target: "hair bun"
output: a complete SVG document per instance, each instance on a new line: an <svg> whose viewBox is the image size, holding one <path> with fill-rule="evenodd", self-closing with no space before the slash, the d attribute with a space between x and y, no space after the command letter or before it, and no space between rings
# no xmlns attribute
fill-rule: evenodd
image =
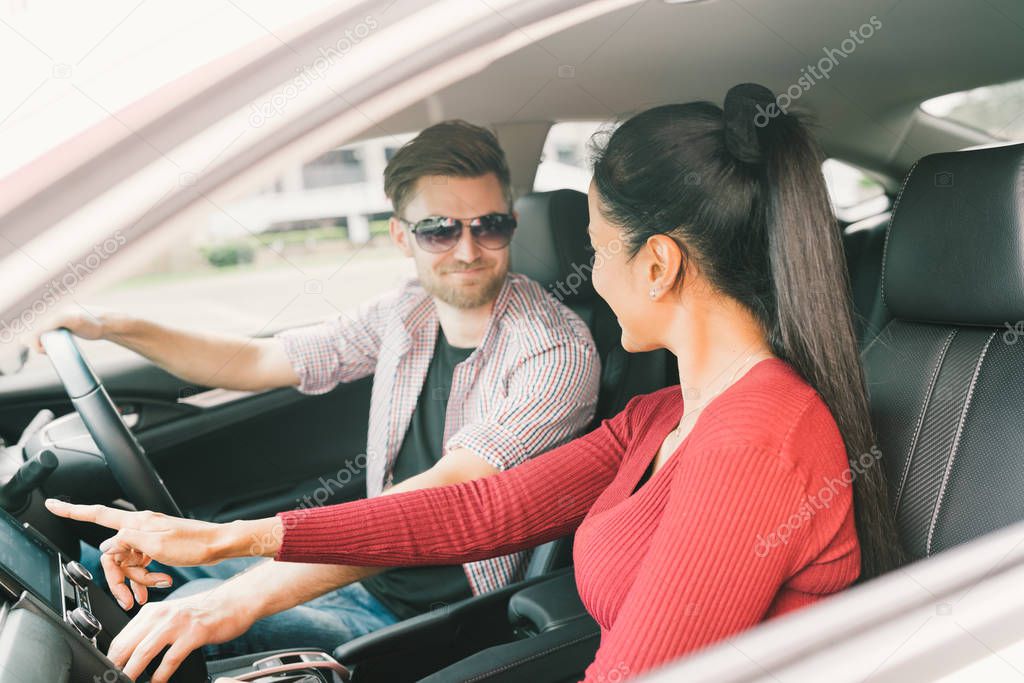
<svg viewBox="0 0 1024 683"><path fill-rule="evenodd" d="M732 87L726 94L723 106L725 145L731 155L741 162L756 164L762 162L762 152L758 134L760 128L757 124L758 118L767 119L766 109L776 102L774 94L767 87L754 83L743 83Z"/></svg>

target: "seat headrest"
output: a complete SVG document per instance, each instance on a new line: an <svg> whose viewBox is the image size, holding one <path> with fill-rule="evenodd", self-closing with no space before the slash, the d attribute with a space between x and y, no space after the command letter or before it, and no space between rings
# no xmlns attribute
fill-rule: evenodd
<svg viewBox="0 0 1024 683"><path fill-rule="evenodd" d="M589 301L596 297L590 278L592 255L589 250L587 228L589 221L587 195L574 190L563 189L554 191L528 194L522 197L514 204L518 215L518 226L511 244L511 269L536 281L565 303L577 303Z"/></svg>
<svg viewBox="0 0 1024 683"><path fill-rule="evenodd" d="M1000 327L1024 319L1024 144L1009 145L930 155L919 160L911 170L896 201L886 241L882 278L882 296L893 317L912 321Z"/></svg>

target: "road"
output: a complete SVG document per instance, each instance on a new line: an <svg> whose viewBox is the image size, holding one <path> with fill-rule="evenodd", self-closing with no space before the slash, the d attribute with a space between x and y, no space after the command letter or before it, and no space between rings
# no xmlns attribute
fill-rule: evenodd
<svg viewBox="0 0 1024 683"><path fill-rule="evenodd" d="M394 288L414 273L412 261L389 249L367 249L327 262L312 263L293 260L257 269L244 267L189 276L182 274L121 285L93 295L82 304L126 312L171 325L218 331L257 334L319 321L353 310L362 303ZM83 342L83 351L90 359L103 360L122 357L129 352L109 342ZM24 370L28 371L48 361L34 354Z"/></svg>

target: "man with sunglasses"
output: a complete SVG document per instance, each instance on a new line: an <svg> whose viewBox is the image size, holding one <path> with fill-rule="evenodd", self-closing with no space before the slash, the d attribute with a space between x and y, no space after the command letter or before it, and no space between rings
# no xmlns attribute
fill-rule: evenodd
<svg viewBox="0 0 1024 683"><path fill-rule="evenodd" d="M396 152L385 169L385 191L395 208L389 231L396 246L415 262L417 279L358 310L318 325L285 331L270 339L244 339L187 332L117 315L94 320L71 316L57 322L83 337L110 339L136 351L184 379L236 389L258 390L291 385L308 394L325 393L338 384L374 375L367 446L367 494L371 496L469 481L513 467L576 436L594 417L600 366L590 332L579 318L526 276L510 273L510 243L516 226L507 161L493 133L460 120L432 125ZM522 576L527 558L523 553L460 566L397 568L383 572L370 568L266 562L225 581L240 566L227 563L203 570L166 601L148 603L111 645L111 657L142 656L145 642L176 642L175 656L207 644L209 656L222 657L280 648L317 646L328 651L348 640L393 623L502 586ZM134 582L130 591L120 567L107 560L103 565L111 591L125 609L148 598L145 586ZM129 568L128 580L142 576Z"/></svg>

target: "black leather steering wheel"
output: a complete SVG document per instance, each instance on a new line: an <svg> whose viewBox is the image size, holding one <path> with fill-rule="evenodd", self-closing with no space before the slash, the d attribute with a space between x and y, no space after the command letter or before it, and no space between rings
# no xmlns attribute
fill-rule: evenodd
<svg viewBox="0 0 1024 683"><path fill-rule="evenodd" d="M42 334L41 342L73 405L96 444L114 478L127 498L138 507L181 517L181 511L146 455L144 450L123 420L102 384L82 354L72 334L64 327Z"/></svg>

